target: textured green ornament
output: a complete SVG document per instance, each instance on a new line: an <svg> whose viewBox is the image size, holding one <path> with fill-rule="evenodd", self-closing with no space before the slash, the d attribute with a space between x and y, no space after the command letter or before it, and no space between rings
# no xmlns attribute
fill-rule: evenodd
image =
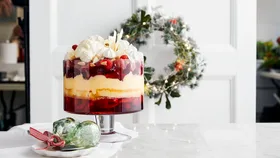
<svg viewBox="0 0 280 158"><path fill-rule="evenodd" d="M96 124L92 121L86 121L79 123L76 127L75 131L69 135L71 137L67 138L68 140L71 139L70 144L70 145L74 145L80 147L93 147L97 145L100 139L101 133L99 128L97 124Z"/></svg>
<svg viewBox="0 0 280 158"><path fill-rule="evenodd" d="M76 127L76 123L74 119L69 117L65 118L64 118L54 122L53 125L53 133L57 135L63 139L65 139L69 133L73 132L73 131Z"/></svg>
<svg viewBox="0 0 280 158"><path fill-rule="evenodd" d="M77 147L85 147L83 148L93 147L97 145L100 139L101 133L99 128L97 124L96 124L92 121L84 121L80 123L75 121L73 118L67 117L54 122L53 125L53 133L59 136L60 137L65 141L66 145L73 145Z"/></svg>

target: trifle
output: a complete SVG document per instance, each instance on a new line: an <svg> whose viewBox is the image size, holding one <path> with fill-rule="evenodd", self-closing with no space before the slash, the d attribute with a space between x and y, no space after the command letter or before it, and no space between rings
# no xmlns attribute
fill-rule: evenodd
<svg viewBox="0 0 280 158"><path fill-rule="evenodd" d="M137 112L143 110L144 77L143 74L143 54L137 51L137 49L127 41L122 39L122 31L119 33L114 32L114 36L109 36L108 40L98 36L92 36L84 40L77 45L73 45L70 51L68 51L63 62L64 84L64 110L68 112L77 114L102 115L111 115Z"/></svg>

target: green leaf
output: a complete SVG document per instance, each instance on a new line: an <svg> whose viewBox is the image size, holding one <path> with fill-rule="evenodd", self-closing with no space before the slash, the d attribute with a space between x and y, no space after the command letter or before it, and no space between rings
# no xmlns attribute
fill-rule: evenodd
<svg viewBox="0 0 280 158"><path fill-rule="evenodd" d="M141 10L141 17L140 15L141 19L141 22L143 22L146 12L143 10Z"/></svg>
<svg viewBox="0 0 280 158"><path fill-rule="evenodd" d="M151 16L149 14L147 15L143 18L143 22L150 22L151 20Z"/></svg>
<svg viewBox="0 0 280 158"><path fill-rule="evenodd" d="M168 94L165 94L166 100L166 109L171 109L171 104L169 99Z"/></svg>
<svg viewBox="0 0 280 158"><path fill-rule="evenodd" d="M138 31L136 30L138 29L133 29L130 34L132 34L130 36L132 37L136 35Z"/></svg>
<svg viewBox="0 0 280 158"><path fill-rule="evenodd" d="M150 67L145 67L144 70L146 72L154 72L156 70L154 68Z"/></svg>
<svg viewBox="0 0 280 158"><path fill-rule="evenodd" d="M148 24L142 26L144 27L142 28L149 29L150 25Z"/></svg>
<svg viewBox="0 0 280 158"><path fill-rule="evenodd" d="M144 75L147 80L151 80L152 77L154 73L154 68L150 67L145 67L144 70Z"/></svg>
<svg viewBox="0 0 280 158"><path fill-rule="evenodd" d="M164 78L164 77L161 73L158 77L159 80L163 80Z"/></svg>
<svg viewBox="0 0 280 158"><path fill-rule="evenodd" d="M144 74L146 79L149 81L151 80L152 76L152 74Z"/></svg>
<svg viewBox="0 0 280 158"><path fill-rule="evenodd" d="M172 91L170 94L171 97L176 98L181 96L178 91Z"/></svg>
<svg viewBox="0 0 280 158"><path fill-rule="evenodd" d="M172 77L171 75L168 79L168 82L171 83L175 81L176 77L174 74Z"/></svg>
<svg viewBox="0 0 280 158"><path fill-rule="evenodd" d="M159 99L156 103L155 101L155 104L160 105L161 103L162 98L163 94L161 94Z"/></svg>
<svg viewBox="0 0 280 158"><path fill-rule="evenodd" d="M144 63L146 63L146 56L144 56Z"/></svg>

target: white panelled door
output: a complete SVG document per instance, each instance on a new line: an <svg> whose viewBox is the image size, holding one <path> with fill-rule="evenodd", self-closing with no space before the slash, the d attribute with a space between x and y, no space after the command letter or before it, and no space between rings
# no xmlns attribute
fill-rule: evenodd
<svg viewBox="0 0 280 158"><path fill-rule="evenodd" d="M99 34L105 37L125 19L128 18L137 7L162 5L167 15L182 16L191 28L191 35L197 42L208 63L205 76L196 90L192 91L187 88L181 90L183 94L181 98L172 100L172 109L167 111L163 105L158 107L154 105L147 99L144 106L145 110L137 115L126 115L117 117L121 122L126 123L136 122L145 123L149 122L164 123L204 123L213 122L222 123L231 122L250 123L255 122L255 73L256 5L255 0L187 0L183 1L179 0L144 0L146 1L126 0L119 1L111 0L104 1L82 0L30 0L30 48L31 93L31 122L48 122L70 115L63 111L62 70L62 61L65 53L72 45L93 34ZM141 50L148 56L148 64L153 66L160 71L160 67L165 65L172 53L172 47L167 47L161 42L159 33L155 33L151 39L150 44ZM93 116L80 116L90 118ZM155 64L154 61L160 61Z"/></svg>

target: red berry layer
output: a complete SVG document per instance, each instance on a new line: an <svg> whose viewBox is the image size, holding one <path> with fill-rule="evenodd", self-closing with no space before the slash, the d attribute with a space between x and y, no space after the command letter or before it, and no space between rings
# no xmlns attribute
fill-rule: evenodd
<svg viewBox="0 0 280 158"><path fill-rule="evenodd" d="M71 113L80 114L85 114L92 115L90 114L99 115L120 114L137 112L143 110L143 95L139 96L141 97L123 98L105 98L94 100L83 99L68 97L69 96L64 96L64 110Z"/></svg>
<svg viewBox="0 0 280 158"><path fill-rule="evenodd" d="M123 80L124 77L131 72L135 75L142 75L143 73L143 69L144 67L142 62L137 62L133 63L128 59L127 58L122 56L122 58L111 60L113 59L106 59L101 60L94 64L92 63L87 63L83 62L78 58L77 58L73 60L69 60L63 61L63 68L64 76L66 76L66 78L73 78L78 75L82 74L84 79L88 79L97 75L103 75L107 77L105 78L112 78L116 79Z"/></svg>

